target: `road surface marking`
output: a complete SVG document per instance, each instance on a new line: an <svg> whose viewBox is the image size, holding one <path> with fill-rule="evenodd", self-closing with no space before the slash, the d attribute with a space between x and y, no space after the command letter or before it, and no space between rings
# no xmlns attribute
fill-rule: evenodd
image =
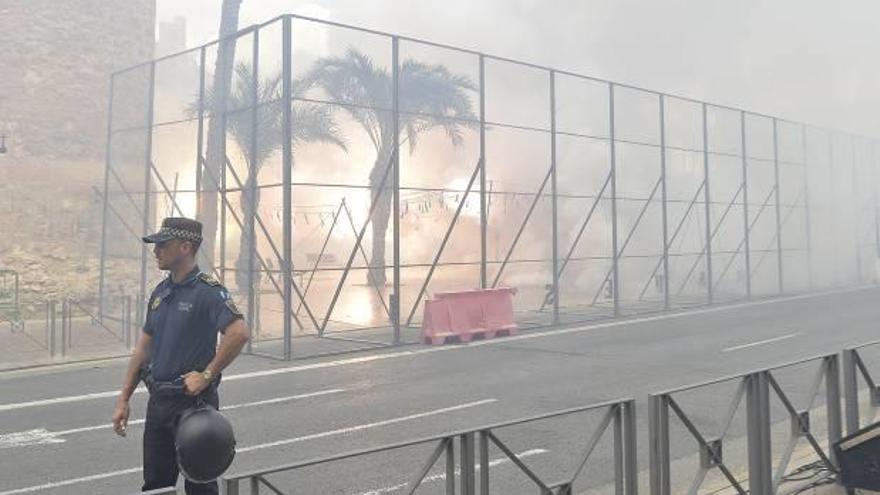
<svg viewBox="0 0 880 495"><path fill-rule="evenodd" d="M62 443L67 440L61 437L78 433L101 430L112 431L112 423L64 430L55 432L42 428L6 434L0 434L0 449L49 444ZM345 392L345 389L331 389L314 392L253 402L230 405L221 407L224 412L236 409L274 404L316 397ZM129 426L144 424L144 419L128 421Z"/></svg>
<svg viewBox="0 0 880 495"><path fill-rule="evenodd" d="M0 449L19 447L35 445L63 443L65 440L57 437L57 434L49 431L44 428L40 428L30 430L5 434L0 435ZM102 428L106 427L102 425Z"/></svg>
<svg viewBox="0 0 880 495"><path fill-rule="evenodd" d="M492 398L458 405L376 422L294 438L237 449L237 453L241 453L315 439L344 434L387 425L471 408L497 402L497 399ZM65 480L58 481L0 492L0 495L14 495L50 489L124 475L141 472L141 467L136 467Z"/></svg>
<svg viewBox="0 0 880 495"><path fill-rule="evenodd" d="M17 489L0 492L0 495L14 495L52 489L76 484L89 482L128 474L139 473L143 469L140 467L139 467L103 473L77 478L54 482Z"/></svg>
<svg viewBox="0 0 880 495"><path fill-rule="evenodd" d="M776 342L792 338L802 334L799 332L789 334L746 344L725 348L720 352L730 352L757 346Z"/></svg>
<svg viewBox="0 0 880 495"><path fill-rule="evenodd" d="M440 352L456 351L490 345L501 345L516 341L551 337L610 328L700 315L745 308L812 298L828 295L859 291L869 289L861 287L851 289L793 296L685 311L667 314L613 321L590 325L543 331L494 339L472 342L466 345L454 345L355 357L331 361L321 362L224 376L224 381L233 381L351 365L410 357L418 355ZM118 396L118 390L6 404L0 404L0 412L90 400ZM139 387L134 393L143 393L146 389Z"/></svg>
<svg viewBox="0 0 880 495"><path fill-rule="evenodd" d="M113 391L109 392L103 392L87 394L75 396L71 396L17 403L5 404L0 405L0 412L26 408L33 407L82 401L94 399L113 397L118 395L119 391ZM143 387L139 387L134 393L140 393L144 391Z"/></svg>
<svg viewBox="0 0 880 495"><path fill-rule="evenodd" d="M397 485L376 489L361 493L358 495L380 495L395 492L407 488L410 483L403 483ZM543 449L532 449L516 454L519 459L523 459L550 452ZM432 482L446 480L446 472L425 477L421 485ZM497 459L489 461L489 467L492 468L512 462L508 457ZM460 468L455 467L455 474L460 476ZM480 464L476 463L476 470L480 470Z"/></svg>
<svg viewBox="0 0 880 495"><path fill-rule="evenodd" d="M385 426L408 421L471 408L489 404L497 402L497 399L492 398L463 404L390 419L376 422L363 424L351 427L297 437L285 439L238 449L237 452L246 452L285 445L334 436L347 434L372 428Z"/></svg>

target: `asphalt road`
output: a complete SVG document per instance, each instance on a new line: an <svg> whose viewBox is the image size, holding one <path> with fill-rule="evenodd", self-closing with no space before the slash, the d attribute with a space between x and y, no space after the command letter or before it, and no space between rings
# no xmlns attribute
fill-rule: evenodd
<svg viewBox="0 0 880 495"><path fill-rule="evenodd" d="M435 347L413 346L373 353L285 363L244 356L227 371L220 398L237 431L239 450L232 472L287 463L623 397L637 398L640 468L646 468L646 396L652 392L810 356L835 352L847 345L878 339L880 288L861 289L732 305L533 333L472 344ZM0 495L37 492L59 494L118 494L136 492L140 485L140 423L131 424L128 438L116 438L108 423L125 363L118 361L0 373ZM271 478L295 493L377 494L400 493L400 486L416 473L434 446L428 445ZM570 471L599 416L590 414L502 430L499 434L540 473L555 480ZM733 385L721 385L701 396L692 394L681 399L698 424L712 426L723 416ZM492 493L536 493L497 450L490 457L493 473L500 478ZM612 478L606 437L584 473L582 486L602 486ZM796 401L805 400L814 372L806 364L779 376ZM676 437L673 452L680 457L695 451L692 440ZM443 481L440 469L434 471L423 493L441 493ZM133 421L144 416L145 393L133 398Z"/></svg>

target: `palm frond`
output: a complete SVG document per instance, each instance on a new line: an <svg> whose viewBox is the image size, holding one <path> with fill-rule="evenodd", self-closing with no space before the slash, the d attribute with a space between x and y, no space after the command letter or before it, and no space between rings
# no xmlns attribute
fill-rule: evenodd
<svg viewBox="0 0 880 495"><path fill-rule="evenodd" d="M391 100L390 89L391 80L387 71L376 67L371 58L351 47L343 57L327 57L317 60L312 68L303 78L301 82L304 91L314 88L318 88L325 93L326 97L331 101L347 105L343 107L359 125L365 130L377 151L387 137L387 132L390 127L390 116L376 109L390 109Z"/></svg>
<svg viewBox="0 0 880 495"><path fill-rule="evenodd" d="M333 109L325 105L307 104L294 105L292 133L294 142L321 142L335 145L348 152L347 144L343 137L339 127L333 116Z"/></svg>
<svg viewBox="0 0 880 495"><path fill-rule="evenodd" d="M437 127L442 128L453 145L460 145L463 140L462 135L464 129L476 126L476 117L473 112L471 99L468 93L478 90L475 84L466 76L452 74L446 67L438 65L427 65L417 61L407 60L401 66L399 88L399 103L411 153L417 142L413 136Z"/></svg>
<svg viewBox="0 0 880 495"><path fill-rule="evenodd" d="M234 78L225 107L227 130L244 153L246 158L257 169L283 144L283 123L282 74L274 74L256 82L250 64L238 63L234 69ZM291 141L294 146L310 142L323 142L333 144L347 150L341 131L333 116L334 109L326 106L318 108L314 105L296 105L292 103L292 117ZM204 111L207 117L219 117L219 108L217 95L211 87L205 91ZM301 94L308 85L307 81L293 81L294 94ZM188 113L192 116L198 115L199 108L197 100L188 107ZM255 123L253 110L255 100L257 104ZM251 156L251 150L255 150L255 156Z"/></svg>
<svg viewBox="0 0 880 495"><path fill-rule="evenodd" d="M405 134L411 153L419 141L419 135L433 128L442 128L454 146L463 142L463 129L475 126L475 118L469 93L476 91L477 87L468 77L452 73L447 67L440 65L429 65L409 59L400 64L398 94L400 132ZM392 137L392 101L393 81L387 70L377 66L369 56L354 48L349 48L344 55L323 58L318 60L301 82L304 92L316 89L322 91L327 98L342 105L345 110L365 131L377 151L389 147Z"/></svg>

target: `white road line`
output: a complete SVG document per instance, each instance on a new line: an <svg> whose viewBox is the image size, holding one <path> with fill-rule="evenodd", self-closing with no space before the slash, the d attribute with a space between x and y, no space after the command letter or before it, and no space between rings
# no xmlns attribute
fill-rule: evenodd
<svg viewBox="0 0 880 495"><path fill-rule="evenodd" d="M466 409L497 402L497 399L486 399L482 400L405 416L366 424L293 438L237 449L238 454L251 451L310 440L345 434L363 430L441 414ZM93 481L118 476L141 472L140 466L121 470L113 471L76 478L4 491L0 495L13 495L33 492Z"/></svg>
<svg viewBox="0 0 880 495"><path fill-rule="evenodd" d="M103 430L112 431L113 426L110 422L106 424L65 430L52 433L56 436L63 436L92 431ZM145 422L142 418L137 420L131 420L128 422L128 426L140 425ZM2 438L0 438L0 445L2 445Z"/></svg>
<svg viewBox="0 0 880 495"><path fill-rule="evenodd" d="M497 402L497 399L492 398L424 412L356 426L292 438L265 443L239 449L236 450L241 453L257 450L285 445L334 436L347 434L372 428L384 426L437 415L485 405Z"/></svg>
<svg viewBox="0 0 880 495"><path fill-rule="evenodd" d="M776 342L792 338L801 335L800 331L790 334L763 340L740 345L726 348L720 352L730 352L757 346Z"/></svg>
<svg viewBox="0 0 880 495"><path fill-rule="evenodd" d="M53 432L44 428L6 434L0 434L0 449L59 443L67 441L61 437L78 433L101 430L111 431L113 425L108 423L99 425L83 427ZM330 389L320 391L246 403L236 404L222 407L223 412L244 408L274 404L316 397L345 392L345 389ZM143 419L129 421L128 426L139 425L144 423Z"/></svg>
<svg viewBox="0 0 880 495"><path fill-rule="evenodd" d="M404 489L408 487L410 483L402 483L397 485L375 489L358 494L361 495L380 495L390 493ZM531 457L549 452L543 449L532 449L516 454L519 459ZM446 472L425 477L422 483L422 486L428 483L438 481L442 481L446 480ZM491 460L488 464L490 468L513 462L508 457ZM460 475L460 468L455 468L455 475ZM478 462L475 469L480 470L480 465Z"/></svg>
<svg viewBox="0 0 880 495"><path fill-rule="evenodd" d="M77 478L27 487L0 492L0 495L14 495L52 489L76 484L89 482L128 474L139 473L143 469L140 467L139 467L103 473Z"/></svg>
<svg viewBox="0 0 880 495"><path fill-rule="evenodd" d="M235 404L227 406L221 406L223 411L235 410L235 409L259 406L264 405L281 403L290 401L323 396L345 392L347 389L330 389L320 391L284 397L280 397L276 398L247 403Z"/></svg>
<svg viewBox="0 0 880 495"><path fill-rule="evenodd" d="M110 391L73 396L60 397L52 399L38 400L18 403L4 404L0 405L0 412L26 408L33 407L82 401L94 399L113 397L118 395L119 391ZM141 393L145 390L140 386L134 393Z"/></svg>
<svg viewBox="0 0 880 495"><path fill-rule="evenodd" d="M35 429L11 433L0 435L0 449L4 449L34 445L40 445L62 443L66 440L57 437L55 433L49 431L44 428Z"/></svg>
<svg viewBox="0 0 880 495"><path fill-rule="evenodd" d="M772 304L812 298L828 295L853 292L877 288L872 286L810 294L805 294L773 299L691 310L675 313L613 321L591 325L537 332L489 340L482 340L465 345L455 345L354 357L344 359L293 366L224 376L224 381L233 381L351 365L410 357L429 353L459 351L477 347L504 344L514 341L537 339L636 324L646 323ZM115 397L119 392L111 391L6 404L0 404L0 412L104 398ZM141 393L145 390L140 386L135 393Z"/></svg>

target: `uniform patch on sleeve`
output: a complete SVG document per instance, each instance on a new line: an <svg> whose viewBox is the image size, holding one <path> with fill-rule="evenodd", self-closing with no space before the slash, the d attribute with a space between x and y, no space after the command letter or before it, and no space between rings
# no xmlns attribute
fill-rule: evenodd
<svg viewBox="0 0 880 495"><path fill-rule="evenodd" d="M237 307L234 301L230 298L225 300L225 305L234 315L241 316L243 315Z"/></svg>
<svg viewBox="0 0 880 495"><path fill-rule="evenodd" d="M156 298L155 296L151 304L151 310L155 311L160 305L162 301L162 298L157 296Z"/></svg>

